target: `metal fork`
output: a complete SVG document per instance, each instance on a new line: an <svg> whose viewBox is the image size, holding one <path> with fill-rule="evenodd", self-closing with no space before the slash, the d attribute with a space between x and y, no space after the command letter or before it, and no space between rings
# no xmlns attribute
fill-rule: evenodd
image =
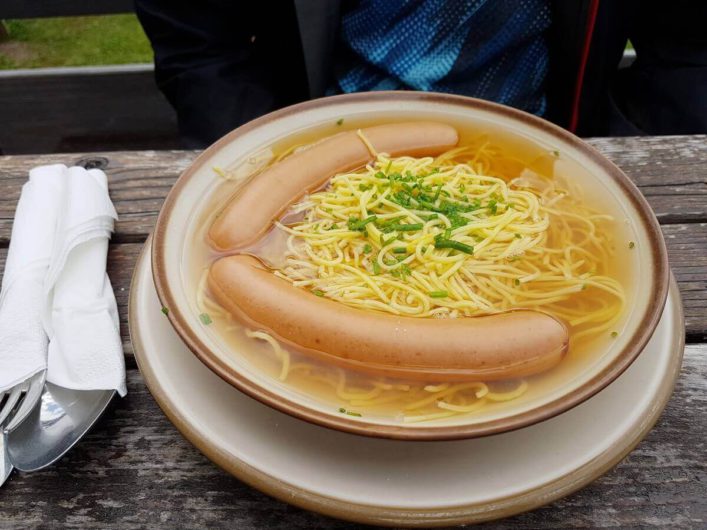
<svg viewBox="0 0 707 530"><path fill-rule="evenodd" d="M6 449L6 433L12 430L22 422L33 408L41 396L46 377L46 370L43 370L9 390L0 394L0 487L6 481L13 468Z"/></svg>

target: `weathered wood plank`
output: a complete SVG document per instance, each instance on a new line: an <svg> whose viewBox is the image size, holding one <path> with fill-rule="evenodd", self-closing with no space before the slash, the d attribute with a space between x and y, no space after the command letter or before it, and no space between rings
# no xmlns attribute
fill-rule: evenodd
<svg viewBox="0 0 707 530"><path fill-rule="evenodd" d="M662 223L693 222L707 219L707 136L703 135L690 136L619 138L594 138L587 141L615 163L637 184Z"/></svg>
<svg viewBox="0 0 707 530"><path fill-rule="evenodd" d="M672 269L678 282L685 310L686 334L688 342L707 342L707 253L707 223L664 225L663 229L669 251ZM118 305L121 324L121 332L127 357L132 358L132 347L130 343L127 321L128 313L127 309L130 284L135 263L142 247L142 243L110 244L108 262L108 273L114 289ZM0 279L3 273L7 249L0 247Z"/></svg>
<svg viewBox="0 0 707 530"><path fill-rule="evenodd" d="M36 165L59 163L74 165L78 160L86 159L104 161L109 165L106 169L109 176L110 193L120 217L116 225L115 241L143 241L152 229L163 201L177 177L191 162L197 153L193 151L136 151L138 152L98 153L86 156L74 154L0 157L0 184L2 191L0 195L0 247L9 241L14 213L22 186L26 181L29 170Z"/></svg>
<svg viewBox="0 0 707 530"><path fill-rule="evenodd" d="M3 528L53 527L134 529L148 527L269 528L352 528L356 526L315 515L270 499L217 468L181 437L155 404L137 370L129 370L129 395L114 406L87 437L59 463L44 471L31 474L13 474L0 495L0 518ZM672 399L658 424L645 440L616 468L583 490L541 509L485 526L494 529L645 527L690 528L703 527L707 517L705 499L707 480L706 440L707 434L707 344L687 346L683 371Z"/></svg>
<svg viewBox="0 0 707 530"><path fill-rule="evenodd" d="M108 527L126 529L148 527L349 528L354 526L310 514L267 498L217 469L180 437L154 404L135 369L129 371L130 393L69 456L47 471L28 475L14 475L0 494L0 527L11 528L72 526L79 528ZM707 519L706 491L707 469L705 438L707 434L707 343L687 347L685 364L675 395L658 426L630 456L612 472L580 492L550 506L487 527L491 528L648 527L691 528L704 526ZM595 139L590 141L618 163L637 182L661 218L674 272L678 280L686 312L688 339L707 341L707 221L707 162L705 137L666 138ZM178 173L194 158L195 152L160 152L108 153L112 196L122 216L109 256L109 271L120 309L122 333L130 366L132 359L126 324L129 281L142 242L151 229L162 201ZM16 200L30 166L53 162L74 163L78 155L50 155L31 157L0 157L0 246L7 246ZM0 248L0 274L4 268L6 248Z"/></svg>
<svg viewBox="0 0 707 530"><path fill-rule="evenodd" d="M689 341L707 342L707 223L692 223L690 224L662 225L662 229L668 249L671 267L678 282L684 307L687 337Z"/></svg>
<svg viewBox="0 0 707 530"><path fill-rule="evenodd" d="M637 183L648 199L662 223L707 221L707 136L682 136L678 137L642 137L589 139L589 141L617 163ZM139 151L132 152L96 153L89 156L106 158L112 196L121 218L117 226L116 241L143 241L153 226L162 201L176 179L198 153L194 151ZM12 219L20 190L30 168L40 164L57 163L73 164L86 155L68 154L0 157L0 182L4 191L0 196L0 246L9 240Z"/></svg>
<svg viewBox="0 0 707 530"><path fill-rule="evenodd" d="M0 5L0 20L9 19L54 17L92 15L125 13L134 11L134 5L132 0L4 0Z"/></svg>
<svg viewBox="0 0 707 530"><path fill-rule="evenodd" d="M98 149L142 149L149 148L168 149L178 146L175 113L157 88L151 65L125 65L119 66L32 69L0 72L0 101L8 102L3 108L3 125L0 129L0 154L45 153L79 151L94 151Z"/></svg>

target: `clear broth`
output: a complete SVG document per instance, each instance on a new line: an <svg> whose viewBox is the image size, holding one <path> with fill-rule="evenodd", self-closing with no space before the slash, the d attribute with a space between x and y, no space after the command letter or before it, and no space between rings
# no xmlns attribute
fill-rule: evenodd
<svg viewBox="0 0 707 530"><path fill-rule="evenodd" d="M215 173L214 178L222 180L200 212L196 230L192 235L186 267L191 279L187 283L196 286L208 266L224 254L213 251L205 242L205 235L215 216L228 202L233 194L281 154L296 146L310 144L332 134L382 123L399 122L405 120L381 118L377 119L348 119L342 124L332 123L301 132L260 151L227 168L216 168L217 172L234 176L233 180L224 180ZM331 385L296 371L290 373L284 382L279 379L283 363L274 355L273 348L264 341L248 337L242 325L216 315L210 315L213 322L209 326L210 332L217 335L231 355L241 356L254 371L264 374L276 385L285 385L290 391L321 403L333 413L353 410L367 419L402 420L400 403L361 407L349 407ZM541 145L531 139L502 130L487 123L474 125L465 120L446 120L460 132L460 145L466 145L484 135L490 143L513 155L516 161L503 170L503 177L516 178L524 168L553 178L573 176L583 171L574 161L565 159L561 153L554 152L553 146ZM611 256L606 268L623 286L627 302L624 312L612 331L620 334L630 312L639 264L635 254L629 247L629 242L635 239L635 232L617 202L606 203L605 191L587 174L581 178L585 204L613 216ZM527 379L529 391L512 402L515 408L518 400L531 401L558 388L588 369L597 356L605 355L615 340L615 335L608 333L573 343L567 357L554 369ZM272 230L257 248L250 250L271 263L276 262L283 246ZM348 385L364 392L371 388L372 382L381 378L346 370L342 372ZM341 377L339 368L322 365L291 350L291 364L307 362L336 378ZM475 414L492 413L508 406L508 402L489 402ZM490 389L502 392L516 386L517 381L492 383ZM572 298L577 300L583 296L609 296L589 290ZM406 382L388 380L396 385Z"/></svg>

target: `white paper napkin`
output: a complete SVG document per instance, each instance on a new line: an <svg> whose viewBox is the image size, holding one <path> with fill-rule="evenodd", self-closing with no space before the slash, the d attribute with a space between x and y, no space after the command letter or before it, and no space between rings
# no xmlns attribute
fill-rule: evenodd
<svg viewBox="0 0 707 530"><path fill-rule="evenodd" d="M10 386L46 367L48 381L67 388L88 390L95 389L114 389L125 396L125 372L116 301L106 271L106 259L108 243L117 215L108 195L107 180L103 171L57 166L40 167L30 172L30 183L24 187L14 226L0 305L0 390Z"/></svg>
<svg viewBox="0 0 707 530"><path fill-rule="evenodd" d="M68 388L88 390L95 389L116 389L122 397L126 394L124 361L116 301L106 270L108 243L117 214L109 198L106 175L101 171L72 167L66 172L67 181L63 212L60 218L49 268L44 283L47 301L44 317L46 330L49 336L47 381Z"/></svg>
<svg viewBox="0 0 707 530"><path fill-rule="evenodd" d="M0 294L0 392L10 388L43 369L46 365L47 339L41 319L45 301L43 283L50 261L60 208L64 194L65 181L63 175L67 168L61 164L36 168L30 171L29 181L23 186L21 196L17 206Z"/></svg>

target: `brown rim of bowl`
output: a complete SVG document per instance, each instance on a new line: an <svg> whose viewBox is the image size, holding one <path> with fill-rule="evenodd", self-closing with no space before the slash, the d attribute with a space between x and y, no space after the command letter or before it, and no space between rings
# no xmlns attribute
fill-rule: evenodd
<svg viewBox="0 0 707 530"><path fill-rule="evenodd" d="M670 282L676 302L676 313L674 320L679 326L672 345L674 349L669 374L661 383L657 390L654 405L633 431L610 449L584 465L544 485L491 502L427 509L381 507L348 502L295 487L289 483L259 470L220 448L196 430L160 385L147 359L143 359L144 346L138 325L132 321L137 311L133 308L138 271L136 267L131 284L129 304L130 337L134 347L136 360L149 390L164 413L185 438L217 465L247 484L277 499L304 509L351 522L392 527L436 527L479 523L513 516L547 505L579 490L609 471L628 455L656 424L670 399L680 372L685 344L683 308L675 279L670 274ZM143 262L143 255L149 243L149 238L137 260L138 265Z"/></svg>
<svg viewBox="0 0 707 530"><path fill-rule="evenodd" d="M658 222L649 205L638 189L622 171L595 149L567 131L538 117L513 108L482 100L461 96L435 93L390 91L341 95L309 101L281 109L256 119L230 132L201 153L179 178L170 191L161 209L153 234L152 260L153 278L160 303L169 309L167 316L174 329L192 352L217 375L241 391L271 407L308 422L351 433L382 438L409 440L451 440L484 436L518 429L551 418L576 406L597 393L624 372L641 352L654 332L667 299L669 272L667 252ZM654 287L641 319L627 345L611 364L577 389L542 406L517 414L483 423L464 425L419 427L384 425L351 419L347 416L323 413L301 405L255 383L229 367L208 348L188 324L186 318L179 310L167 281L165 257L166 229L177 198L190 178L210 157L235 138L278 119L306 110L340 104L372 100L379 101L421 101L456 105L494 112L530 125L556 136L587 156L607 173L620 188L637 212L637 221L642 224L647 233L655 266L651 283Z"/></svg>

